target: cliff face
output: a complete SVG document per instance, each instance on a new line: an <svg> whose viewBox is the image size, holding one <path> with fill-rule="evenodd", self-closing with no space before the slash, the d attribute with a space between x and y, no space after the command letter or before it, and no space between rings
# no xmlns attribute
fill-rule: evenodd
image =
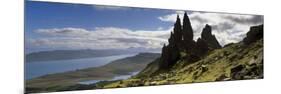
<svg viewBox="0 0 281 94"><path fill-rule="evenodd" d="M172 32L168 41L168 45L164 45L162 49L162 55L160 59L159 66L160 69L164 69L166 70L173 66L180 58L184 58L190 63L197 61L201 58L205 56L207 52L212 51L212 50L221 48L220 44L219 43L214 35L212 35L212 31L211 26L207 24L203 30L200 38L195 41L193 39L193 30L188 16L185 12L183 19L183 25L181 25L181 21L178 15L177 19L174 25L174 28Z"/></svg>
<svg viewBox="0 0 281 94"><path fill-rule="evenodd" d="M212 29L210 25L206 24L206 25L202 32L201 36L202 40L206 41L207 45L208 45L209 49L217 49L221 48L221 46L217 40L215 36L216 35L212 35Z"/></svg>
<svg viewBox="0 0 281 94"><path fill-rule="evenodd" d="M262 38L263 38L263 25L258 25L260 26L255 26L251 27L249 31L246 35L246 38L243 39L243 43L247 45L248 45Z"/></svg>

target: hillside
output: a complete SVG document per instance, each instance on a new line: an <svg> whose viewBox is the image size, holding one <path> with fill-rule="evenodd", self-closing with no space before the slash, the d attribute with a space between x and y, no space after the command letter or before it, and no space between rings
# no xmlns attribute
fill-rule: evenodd
<svg viewBox="0 0 281 94"><path fill-rule="evenodd" d="M210 32L212 31L211 26L207 24L203 30L201 36L197 41L193 41L192 38L187 38L193 36L192 33L186 33L189 32L193 32L189 21L185 19L189 17L185 14L184 18L183 27L189 27L189 29L181 29L179 16L175 24L174 30L171 34L168 45L164 45L161 57L157 59L151 63L142 71L137 75L128 79L106 84L101 87L104 88L128 87L141 86L161 85L168 84L178 84L200 82L223 81L237 80L252 79L263 79L263 25L252 26L246 36L241 42L235 43L231 43L222 47L218 43L215 36Z"/></svg>
<svg viewBox="0 0 281 94"><path fill-rule="evenodd" d="M78 84L78 82L90 80L110 80L116 76L121 75L127 75L133 72L141 71L147 64L151 62L157 58L159 58L160 54L156 53L140 53L138 55L121 59L113 61L110 63L106 65L100 67L94 68L90 68L73 71L63 73L51 74L39 77L34 79L28 80L26 82L27 91L30 92L43 92L58 91L62 88L65 88L73 85Z"/></svg>
<svg viewBox="0 0 281 94"><path fill-rule="evenodd" d="M168 84L178 84L198 82L224 81L232 80L255 79L263 79L263 39L261 39L251 45L247 46L243 45L243 43L232 44L228 46L221 49L215 50L211 52L203 59L199 61L195 62L191 64L187 64L187 60L180 59L169 71L165 72L158 72L160 73L155 72L149 73L149 71L157 70L157 64L159 60L157 60L147 66L141 73L136 76L129 79L117 82L103 86L105 88L123 87L140 86L159 85Z"/></svg>

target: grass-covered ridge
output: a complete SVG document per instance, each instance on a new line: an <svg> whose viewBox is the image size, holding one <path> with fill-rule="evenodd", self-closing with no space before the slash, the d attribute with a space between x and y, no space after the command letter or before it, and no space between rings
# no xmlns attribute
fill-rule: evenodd
<svg viewBox="0 0 281 94"><path fill-rule="evenodd" d="M263 39L261 39L256 42L249 45L244 45L242 42L225 46L224 48L215 50L208 53L208 55L199 61L192 63L187 63L184 59L180 59L169 71L161 72L162 71L157 72L156 70L157 68L156 64L157 60L147 66L145 70L144 70L139 74L129 79L115 82L110 84L104 85L104 88L126 87L137 86L163 85L166 84L178 84L198 82L222 81L231 80L254 79L263 78ZM149 74L148 70L151 71L155 70L156 72L151 72L154 74Z"/></svg>

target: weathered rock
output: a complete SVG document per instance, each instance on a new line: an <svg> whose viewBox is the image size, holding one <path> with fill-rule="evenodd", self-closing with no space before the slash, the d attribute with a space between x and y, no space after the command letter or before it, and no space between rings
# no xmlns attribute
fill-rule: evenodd
<svg viewBox="0 0 281 94"><path fill-rule="evenodd" d="M160 63L159 63L161 68L166 69L170 68L171 67L176 63L180 56L179 49L174 45L167 45L169 46L164 45L162 49L162 54L160 59Z"/></svg>
<svg viewBox="0 0 281 94"><path fill-rule="evenodd" d="M201 59L200 58L205 56L210 50L221 48L215 36L213 35L212 34L211 30L212 30L210 25L209 27L208 23L203 30L200 38L199 38L196 43L193 39L193 32L191 24L189 19L186 13L184 15L183 21L183 25L182 27L181 22L179 16L177 16L177 19L174 25L174 27L173 31L172 31L169 39L168 40L168 45L164 45L162 49L162 55L159 62L160 68L165 69L171 68L180 58L184 58L188 63L192 63L197 61ZM183 57L180 56L181 51L182 52L188 54Z"/></svg>
<svg viewBox="0 0 281 94"><path fill-rule="evenodd" d="M263 38L263 25L257 25L259 26L254 26L250 27L250 29L246 36L243 40L243 43L247 45L257 41L258 40Z"/></svg>
<svg viewBox="0 0 281 94"><path fill-rule="evenodd" d="M203 40L207 42L206 43L208 44L209 49L217 49L221 48L221 46L217 40L215 36L216 35L212 35L212 29L210 25L206 24L201 34L202 41Z"/></svg>
<svg viewBox="0 0 281 94"><path fill-rule="evenodd" d="M231 79L236 80L250 79L254 79L263 78L263 64L253 64L249 66L245 65L240 65L235 67L231 69Z"/></svg>
<svg viewBox="0 0 281 94"><path fill-rule="evenodd" d="M222 81L231 80L224 74L223 74L217 78L216 79L215 81Z"/></svg>
<svg viewBox="0 0 281 94"><path fill-rule="evenodd" d="M200 38L199 39L198 37L196 46L197 50L197 55L201 56L202 55L206 54L207 53L209 49L208 45L205 40L204 40Z"/></svg>
<svg viewBox="0 0 281 94"><path fill-rule="evenodd" d="M176 22L174 25L174 30L173 28L174 32L173 30L174 34L174 42L177 44L181 43L181 42L183 38L182 29L181 22L178 14Z"/></svg>
<svg viewBox="0 0 281 94"><path fill-rule="evenodd" d="M244 71L245 67L246 66L240 65L237 66L231 69L231 78L235 80L241 80L245 78L243 78L244 74L243 69Z"/></svg>
<svg viewBox="0 0 281 94"><path fill-rule="evenodd" d="M182 38L183 40L182 28L179 16L177 16L177 19L175 25L174 23L174 28L173 30L175 31L171 32L170 38L168 40L169 44L167 46L165 45L163 46L162 51L162 55L160 59L160 63L159 64L160 68L165 69L167 69L173 66L179 58L180 56L180 49L184 49L183 42Z"/></svg>
<svg viewBox="0 0 281 94"><path fill-rule="evenodd" d="M185 13L183 19L183 37L184 41L192 41L193 39L193 30L191 25L190 20L187 14L188 13Z"/></svg>

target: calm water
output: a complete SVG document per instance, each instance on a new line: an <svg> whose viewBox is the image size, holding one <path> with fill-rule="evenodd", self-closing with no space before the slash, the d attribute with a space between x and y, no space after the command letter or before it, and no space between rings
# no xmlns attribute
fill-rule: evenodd
<svg viewBox="0 0 281 94"><path fill-rule="evenodd" d="M111 62L112 61L119 59L136 55L137 54L128 54L130 55L125 55L111 56L103 57L87 58L81 59L65 60L47 61L34 62L30 63L25 63L25 79L29 79L34 78L48 74L58 73L62 72L71 71L79 69L87 68L92 67L97 67L102 66Z"/></svg>
<svg viewBox="0 0 281 94"><path fill-rule="evenodd" d="M122 80L130 78L130 77L135 75L139 73L139 71L135 72L132 72L128 75L122 75L116 76L110 80L106 80L109 81L118 80ZM96 83L100 81L106 81L104 80L90 80L86 81L78 82L79 84L83 84L87 85Z"/></svg>

